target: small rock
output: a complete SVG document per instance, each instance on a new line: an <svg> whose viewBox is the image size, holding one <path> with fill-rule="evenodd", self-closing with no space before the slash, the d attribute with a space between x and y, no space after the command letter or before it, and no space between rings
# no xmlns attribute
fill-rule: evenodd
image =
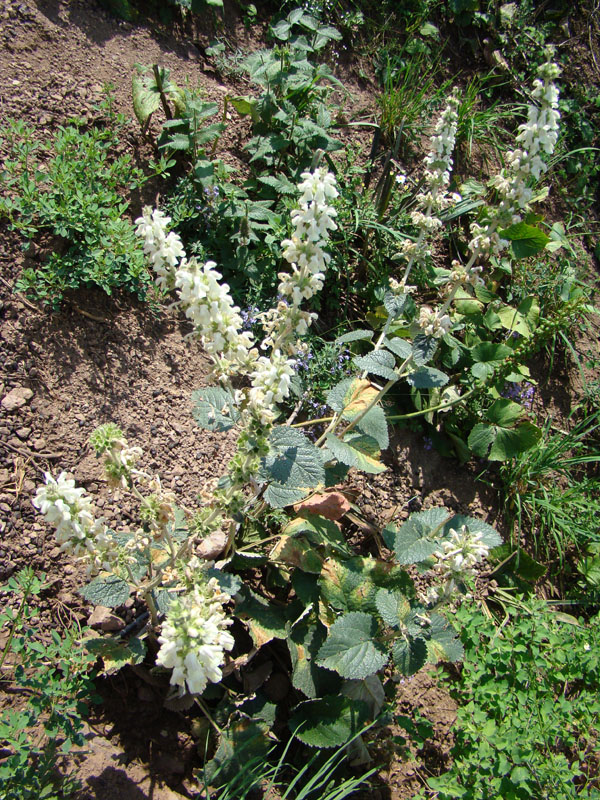
<svg viewBox="0 0 600 800"><path fill-rule="evenodd" d="M23 489L25 493L30 494L35 492L37 488L36 484L33 481L29 480L25 480L23 484Z"/></svg>
<svg viewBox="0 0 600 800"><path fill-rule="evenodd" d="M2 485L6 483L10 480L10 474L8 469L0 469L0 485Z"/></svg>
<svg viewBox="0 0 600 800"><path fill-rule="evenodd" d="M42 438L38 438L33 441L33 449L37 451L42 451L46 446L46 440Z"/></svg>
<svg viewBox="0 0 600 800"><path fill-rule="evenodd" d="M32 429L29 427L22 427L18 429L17 429L16 433L19 438L23 439L27 439L30 434Z"/></svg>
<svg viewBox="0 0 600 800"><path fill-rule="evenodd" d="M92 627L100 627L101 631L110 632L121 630L125 625L124 621L119 617L112 613L109 608L102 606L96 606L93 610L88 619L88 624Z"/></svg>
<svg viewBox="0 0 600 800"><path fill-rule="evenodd" d="M24 387L17 386L10 391L2 400L1 405L6 411L13 411L23 406L33 397L33 393L31 389Z"/></svg>

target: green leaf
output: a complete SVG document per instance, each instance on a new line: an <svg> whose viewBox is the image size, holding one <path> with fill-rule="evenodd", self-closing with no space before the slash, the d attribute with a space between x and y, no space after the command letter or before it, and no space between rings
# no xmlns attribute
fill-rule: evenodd
<svg viewBox="0 0 600 800"><path fill-rule="evenodd" d="M444 507L436 507L423 512L414 513L398 530L393 526L388 526L383 532L384 541L394 551L398 564L414 564L428 559L438 547L442 538L442 528L451 515Z"/></svg>
<svg viewBox="0 0 600 800"><path fill-rule="evenodd" d="M540 440L542 433L540 428L529 422L524 422L515 429L510 429L502 428L498 429L496 437L488 455L489 461L506 461L532 448Z"/></svg>
<svg viewBox="0 0 600 800"><path fill-rule="evenodd" d="M326 435L327 450L335 459L350 467L355 467L370 474L378 474L386 470L386 466L378 460L380 452L377 441L371 437L363 434L352 434L342 441L333 432Z"/></svg>
<svg viewBox="0 0 600 800"><path fill-rule="evenodd" d="M472 374L477 378L485 380L494 372L495 367L499 365L506 357L511 355L513 351L505 345L499 343L487 342L481 342L471 349L471 355L475 363L471 368Z"/></svg>
<svg viewBox="0 0 600 800"><path fill-rule="evenodd" d="M327 637L327 630L323 624L319 622L315 624L303 620L292 628L287 640L288 647L292 664L292 685L311 699L330 691L335 691L337 687L334 683L340 679L324 668L318 666L315 662L319 650Z"/></svg>
<svg viewBox="0 0 600 800"><path fill-rule="evenodd" d="M380 405L376 405L366 414L362 418L356 425L356 430L368 437L375 440L380 450L385 450L389 445L389 431L385 413ZM353 418L344 413L344 418Z"/></svg>
<svg viewBox="0 0 600 800"><path fill-rule="evenodd" d="M381 644L373 638L377 635L377 622L371 615L360 612L350 612L339 619L331 626L327 640L320 648L317 661L319 665L335 671L344 678L361 679L376 672L384 667L388 659L388 654Z"/></svg>
<svg viewBox="0 0 600 800"><path fill-rule="evenodd" d="M199 426L210 431L224 432L230 429L239 421L240 415L236 407L233 395L221 387L205 387L192 393L192 400L195 404L192 413Z"/></svg>
<svg viewBox="0 0 600 800"><path fill-rule="evenodd" d="M305 435L295 429L285 426L274 427L269 436L269 454L262 459L260 473L261 479L270 482L264 497L269 504L275 507L282 507L302 499L309 490L324 484L325 476L321 451L315 447Z"/></svg>
<svg viewBox="0 0 600 800"><path fill-rule="evenodd" d="M133 72L132 81L132 96L134 112L137 119L142 127L147 123L148 119L158 108L160 104L160 96L153 77L144 76L141 71Z"/></svg>
<svg viewBox="0 0 600 800"><path fill-rule="evenodd" d="M378 611L385 624L393 628L397 628L404 623L410 612L411 608L409 601L401 594L396 592L392 592L387 589L383 588L377 592L375 600Z"/></svg>
<svg viewBox="0 0 600 800"><path fill-rule="evenodd" d="M415 337L412 348L412 355L414 363L418 366L423 366L432 359L437 349L438 343L436 337L420 334Z"/></svg>
<svg viewBox="0 0 600 800"><path fill-rule="evenodd" d="M95 605L101 605L110 608L114 608L124 604L129 597L131 589L128 583L122 579L112 575L98 577L78 591L84 598Z"/></svg>
<svg viewBox="0 0 600 800"><path fill-rule="evenodd" d="M404 361L413 355L413 348L410 342L400 337L385 338L385 346Z"/></svg>
<svg viewBox="0 0 600 800"><path fill-rule="evenodd" d="M438 661L445 661L454 662L462 660L464 656L464 649L453 629L445 619L436 613L431 616L431 625L428 632L430 638L427 643L428 660L434 663Z"/></svg>
<svg viewBox="0 0 600 800"><path fill-rule="evenodd" d="M401 315L409 297L407 294L396 295L389 291L384 294L384 306L390 318L395 319Z"/></svg>
<svg viewBox="0 0 600 800"><path fill-rule="evenodd" d="M497 310L497 315L501 323L502 327L511 332L517 332L526 338L530 337L537 326L540 313L540 308L537 299L532 297L528 297L520 303L518 309L506 305Z"/></svg>
<svg viewBox="0 0 600 800"><path fill-rule="evenodd" d="M245 718L231 720L227 726L219 733L219 745L213 758L204 765L204 776L211 784L218 785L231 781L243 771L245 766L254 759L265 758L272 745L267 736L270 727L263 722Z"/></svg>
<svg viewBox="0 0 600 800"><path fill-rule="evenodd" d="M122 638L99 637L83 640L87 651L102 658L104 667L102 674L108 675L116 672L126 665L142 664L146 654L146 646L139 638L135 637L126 642Z"/></svg>
<svg viewBox="0 0 600 800"><path fill-rule="evenodd" d="M309 573L320 574L323 562L323 557L315 550L313 546L301 538L293 536L287 536L283 535L273 548L269 555L270 562L279 562L291 566L298 567L304 571Z"/></svg>
<svg viewBox="0 0 600 800"><path fill-rule="evenodd" d="M407 375L406 379L409 384L418 389L427 389L439 387L446 385L449 381L449 377L441 371L431 367L421 367L421 368Z"/></svg>
<svg viewBox="0 0 600 800"><path fill-rule="evenodd" d="M377 350L367 354L367 355L354 358L354 363L357 368L366 372L380 376L388 380L396 380L398 377L394 370L395 364L394 356L389 352L382 350Z"/></svg>
<svg viewBox="0 0 600 800"><path fill-rule="evenodd" d="M248 624L249 630L255 646L258 648L275 638L286 639L286 623L285 616L282 610L270 604L243 584L236 597L235 615L244 620Z"/></svg>
<svg viewBox="0 0 600 800"><path fill-rule="evenodd" d="M337 345L350 342L362 340L371 340L373 336L373 331L368 330L364 329L357 329L336 338L335 343Z"/></svg>
<svg viewBox="0 0 600 800"><path fill-rule="evenodd" d="M415 595L413 581L402 568L387 561L370 557L354 557L346 560L329 559L324 563L319 583L324 600L335 609L343 611L362 611L372 613L377 613L376 596L379 589L384 588L398 592L410 598Z"/></svg>
<svg viewBox="0 0 600 800"><path fill-rule="evenodd" d="M282 533L291 536L302 534L315 545L324 547L329 550L348 556L351 552L340 529L336 523L319 515L303 512L301 517L294 518L283 528Z"/></svg>
<svg viewBox="0 0 600 800"><path fill-rule="evenodd" d="M500 237L511 241L513 252L516 258L525 258L536 254L542 251L551 239L541 230L524 222L519 222L502 231L498 232Z"/></svg>
<svg viewBox="0 0 600 800"><path fill-rule="evenodd" d="M401 674L409 676L414 674L423 667L427 660L427 646L424 640L420 638L411 639L408 641L403 638L397 638L392 645L392 657L395 665Z"/></svg>
<svg viewBox="0 0 600 800"><path fill-rule="evenodd" d="M370 719L376 718L382 709L385 699L385 691L381 679L376 675L371 675L361 680L353 679L345 680L341 690L342 695L356 702L362 702L366 704L369 710Z"/></svg>
<svg viewBox="0 0 600 800"><path fill-rule="evenodd" d="M523 416L523 407L516 403L508 399L500 398L493 403L486 413L486 417L491 423L505 427L511 427Z"/></svg>
<svg viewBox="0 0 600 800"><path fill-rule="evenodd" d="M321 748L340 747L346 744L355 734L361 730L368 718L368 708L362 703L337 695L303 702L296 706L288 724L290 728L303 743L310 746Z"/></svg>
<svg viewBox="0 0 600 800"><path fill-rule="evenodd" d="M242 585L242 581L240 577L234 574L212 567L208 569L206 574L210 578L216 578L222 591L233 597L240 589Z"/></svg>

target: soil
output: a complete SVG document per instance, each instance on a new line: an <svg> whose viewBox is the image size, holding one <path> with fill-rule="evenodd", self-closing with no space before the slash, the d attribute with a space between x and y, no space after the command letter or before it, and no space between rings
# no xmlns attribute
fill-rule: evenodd
<svg viewBox="0 0 600 800"><path fill-rule="evenodd" d="M66 299L60 312L53 315L11 291L21 269L45 257L41 247L24 253L18 238L2 223L0 235L0 401L20 389L17 407L0 411L0 582L28 564L47 575L48 586L32 621L42 632L73 623L87 624L92 608L77 594L82 582L78 567L61 554L48 527L36 517L30 500L45 471L67 470L95 499L99 510L113 526L126 526L134 519L118 491L110 491L87 440L94 427L110 420L121 427L131 443L143 448L142 467L160 474L164 485L176 492L180 503L192 508L205 483L223 472L232 451L232 439L198 429L191 416L191 393L207 383L207 360L197 342L185 338L190 327L167 307L152 309L123 294L110 298L99 291L82 291ZM113 83L117 109L132 117L130 89L134 63L159 63L169 68L175 81L201 83L207 98L222 104L224 94L241 86L223 84L202 54L213 33L210 19L195 22L189 30L168 31L148 24L131 25L109 16L94 0L5 0L0 15L0 100L3 118L19 117L45 135L74 115L92 122L104 82ZM170 800L193 792L192 775L203 761L191 732L191 716L184 710L164 709L166 685L128 668L98 684L104 700L88 721L88 748L77 757L77 772L85 787L78 800ZM422 437L409 431L396 432L388 455L390 470L378 476L355 477L354 486L365 526L403 520L411 511L438 505L502 526L493 489L476 480L476 474L424 448ZM375 735L374 751L385 765L378 796L392 800L411 797L430 775L447 768L456 706L430 672L425 671L397 685L397 711L405 715L418 708L433 724L433 735L425 745L391 746L391 737L403 734L399 728L386 728ZM232 163L239 164L246 130L244 121L229 125L220 147ZM256 38L228 11L227 35L243 50L256 48ZM149 147L132 121L125 144L143 164ZM356 84L351 88L353 112L371 109L374 92ZM0 592L0 601L10 605L12 596ZM126 623L133 618L132 608L123 611Z"/></svg>

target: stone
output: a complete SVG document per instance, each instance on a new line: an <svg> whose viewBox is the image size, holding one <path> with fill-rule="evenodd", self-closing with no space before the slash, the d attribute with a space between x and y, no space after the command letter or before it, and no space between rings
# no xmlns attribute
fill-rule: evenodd
<svg viewBox="0 0 600 800"><path fill-rule="evenodd" d="M30 434L32 429L29 427L22 427L16 430L16 432L17 436L21 439L27 439Z"/></svg>
<svg viewBox="0 0 600 800"><path fill-rule="evenodd" d="M7 395L5 395L1 402L1 406L7 411L13 411L25 405L33 396L33 391L30 389L25 387L17 386L10 391Z"/></svg>
<svg viewBox="0 0 600 800"><path fill-rule="evenodd" d="M125 626L124 621L119 617L111 612L109 608L102 606L95 606L88 619L88 624L92 627L98 627L105 632L112 632L122 630Z"/></svg>

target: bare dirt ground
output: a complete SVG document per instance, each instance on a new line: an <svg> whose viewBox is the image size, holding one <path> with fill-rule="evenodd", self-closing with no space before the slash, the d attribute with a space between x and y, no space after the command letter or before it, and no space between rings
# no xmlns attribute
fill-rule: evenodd
<svg viewBox="0 0 600 800"><path fill-rule="evenodd" d="M11 289L23 265L44 257L40 249L23 254L17 237L3 223L0 229L0 401L20 388L18 405L4 404L0 410L0 582L29 563L51 582L33 622L42 630L75 622L86 625L91 609L76 591L82 584L77 567L62 556L47 525L37 519L30 501L45 470L67 470L95 497L101 512L116 528L133 520L126 506L118 512L119 494L110 493L87 442L91 431L108 420L121 426L132 443L144 448L142 465L158 473L184 504L192 506L205 481L224 472L230 453L226 436L200 431L191 417L190 393L206 383L207 361L198 343L184 339L190 328L169 309L152 310L123 295L112 298L91 290L68 298L59 314L51 314L14 294ZM117 108L131 117L130 86L134 63L159 63L171 69L176 81L200 82L209 98L220 103L226 90L205 62L201 49L212 31L196 32L190 41L144 25L133 26L110 17L92 0L4 0L0 14L0 106L3 119L19 117L34 125L42 136L74 114L92 119L104 82L114 84ZM85 788L79 800L169 800L193 792L193 772L203 762L190 732L190 715L163 708L165 688L127 670L99 686L105 700L89 722L89 748L78 757L78 771ZM481 516L493 524L499 522L493 490L433 452L424 450L419 436L404 431L396 435L389 456L390 471L374 478L355 478L364 517L371 523L405 518L410 510L442 504L455 511ZM377 747L385 764L380 797L398 799L411 796L429 774L447 764L455 706L427 671L397 686L399 713L418 707L434 724L434 736L416 763L385 745L391 728L377 735ZM243 125L231 125L221 145L236 161L244 132ZM136 123L130 123L127 144L141 160L148 150ZM230 33L242 49L255 45L242 26L232 21Z"/></svg>

